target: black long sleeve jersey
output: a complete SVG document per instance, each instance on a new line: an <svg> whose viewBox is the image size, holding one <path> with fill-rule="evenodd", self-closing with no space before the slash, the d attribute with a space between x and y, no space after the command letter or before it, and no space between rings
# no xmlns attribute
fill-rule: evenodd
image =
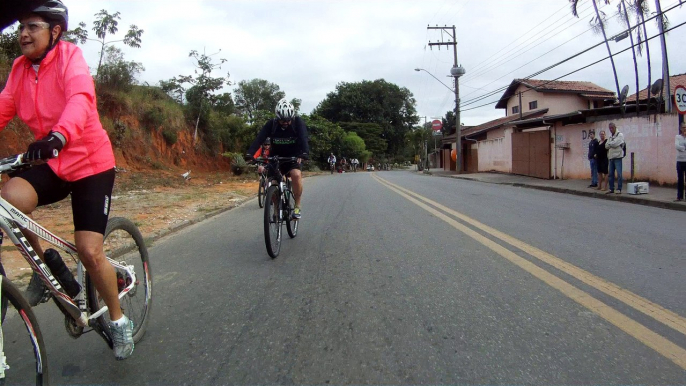
<svg viewBox="0 0 686 386"><path fill-rule="evenodd" d="M282 127L276 118L269 120L260 131L257 137L248 150L248 154L254 154L263 143L267 137L271 137L271 145L270 156L276 155L284 157L300 157L304 155L309 155L308 133L307 128L303 120L299 117L295 117L289 126Z"/></svg>

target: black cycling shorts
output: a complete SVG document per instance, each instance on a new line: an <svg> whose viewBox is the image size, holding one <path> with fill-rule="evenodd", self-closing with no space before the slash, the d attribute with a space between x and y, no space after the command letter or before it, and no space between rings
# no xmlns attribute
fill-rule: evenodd
<svg viewBox="0 0 686 386"><path fill-rule="evenodd" d="M291 172L290 171L295 169L302 170L302 166L301 162L300 164L294 161L285 161L287 162L282 162L279 164L279 168L280 172L284 175L289 175L287 174Z"/></svg>
<svg viewBox="0 0 686 386"><path fill-rule="evenodd" d="M115 170L113 169L71 182L60 179L47 164L41 164L21 172L17 176L29 182L37 193L38 199L38 206L48 205L62 200L71 194L73 219L75 231L90 231L100 233L104 235L108 219L115 176Z"/></svg>

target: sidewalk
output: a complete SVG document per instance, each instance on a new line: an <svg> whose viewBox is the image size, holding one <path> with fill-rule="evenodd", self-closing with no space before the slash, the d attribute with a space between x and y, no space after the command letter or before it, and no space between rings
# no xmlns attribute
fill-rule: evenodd
<svg viewBox="0 0 686 386"><path fill-rule="evenodd" d="M644 205L667 209L686 211L686 201L674 202L676 195L676 188L662 187L650 184L648 194L634 195L626 193L626 179L621 194L606 194L593 188L589 188L590 180L574 180L570 179L562 180L548 180L525 176L493 172L489 173L481 173L457 174L453 171L446 171L439 169L432 169L427 175L442 177L470 180L488 183L508 185L577 195ZM424 172L416 172L421 174Z"/></svg>

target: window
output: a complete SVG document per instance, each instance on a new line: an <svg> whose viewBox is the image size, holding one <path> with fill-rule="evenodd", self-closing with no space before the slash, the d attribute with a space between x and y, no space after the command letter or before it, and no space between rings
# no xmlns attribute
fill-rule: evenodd
<svg viewBox="0 0 686 386"><path fill-rule="evenodd" d="M519 106L513 106L512 109L512 114L516 114L519 113Z"/></svg>
<svg viewBox="0 0 686 386"><path fill-rule="evenodd" d="M537 101L531 101L533 102L529 102L529 109L532 110L537 109Z"/></svg>

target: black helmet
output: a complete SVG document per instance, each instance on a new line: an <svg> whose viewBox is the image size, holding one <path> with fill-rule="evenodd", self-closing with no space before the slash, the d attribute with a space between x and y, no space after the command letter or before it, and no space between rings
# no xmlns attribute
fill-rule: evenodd
<svg viewBox="0 0 686 386"><path fill-rule="evenodd" d="M272 138L268 137L264 140L263 145L271 145L271 139Z"/></svg>
<svg viewBox="0 0 686 386"><path fill-rule="evenodd" d="M61 25L63 34L68 28L68 10L66 6L59 0L49 0L42 5L32 10L32 12L40 16L52 25Z"/></svg>

